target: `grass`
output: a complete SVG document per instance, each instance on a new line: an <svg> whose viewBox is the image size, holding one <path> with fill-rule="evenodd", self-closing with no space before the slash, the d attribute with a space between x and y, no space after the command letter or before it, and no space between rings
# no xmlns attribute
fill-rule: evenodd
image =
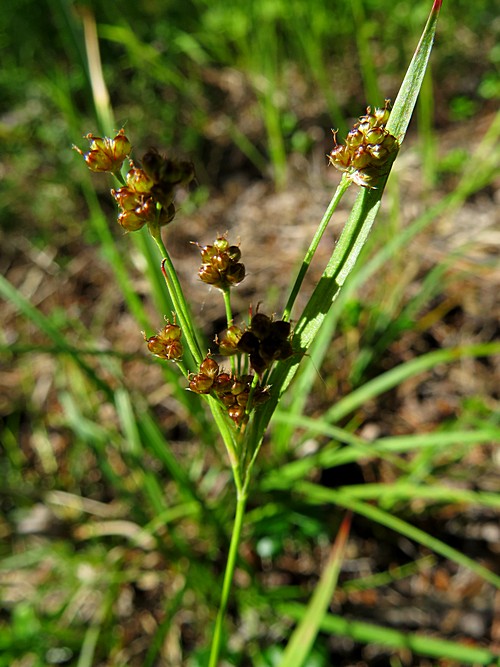
<svg viewBox="0 0 500 667"><path fill-rule="evenodd" d="M500 664L489 626L497 584L493 545L474 531L498 519L498 398L492 377L499 348L490 331L495 317L478 316L470 301L490 304L494 266L483 242L480 262L471 261L471 241L437 255L425 253L440 229L488 199L495 186L499 124L489 94L495 54L490 3L444 5L430 77L425 82L408 150L388 184L387 202L357 265L326 318L274 419L256 468L223 638L226 665L298 665L291 656L294 645L303 648L302 665L377 664L429 665L432 660L463 664ZM206 665L235 507L225 453L218 443L216 426L171 366L146 359L139 330L155 331L172 308L149 236L141 233L122 238L98 180L84 171L68 149L81 135L111 120L93 104L81 17L72 5L51 1L48 15L30 1L22 6L33 18L20 34L17 2L5 5L2 135L7 149L2 158L2 293L5 326L2 336L2 504L0 560L0 666L91 665ZM346 129L375 95L394 96L429 7L408 7L408 3L339 2L334 19L325 3L277 2L212 3L198 1L167 7L103 4L95 8L104 74L116 113L141 147L157 143L194 158L199 181L213 193L224 187L232 171L268 179L284 193L294 189L294 165L323 158L330 126ZM484 620L482 635L435 621L439 597L465 617ZM186 214L171 235L177 251L196 235L209 233ZM419 627L395 623L390 612L399 606L426 610ZM186 192L185 209L195 221L210 215L216 194L200 204ZM331 551L343 520L346 510L354 512L348 543ZM321 198L326 205L333 185L322 171ZM465 148L467 157L449 169L445 158ZM455 34L468 35L468 49L458 54ZM214 296L208 295L204 311L208 322ZM352 581L366 592L363 599L348 586ZM463 83L470 71L476 85L473 91ZM408 210L409 199L426 203ZM232 222L223 217L216 232ZM410 590L428 592L417 600Z"/></svg>

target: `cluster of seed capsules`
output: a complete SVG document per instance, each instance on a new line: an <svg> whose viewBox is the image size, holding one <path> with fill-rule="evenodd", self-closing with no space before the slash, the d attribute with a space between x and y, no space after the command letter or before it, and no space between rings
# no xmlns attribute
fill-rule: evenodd
<svg viewBox="0 0 500 667"><path fill-rule="evenodd" d="M269 388L263 384L264 374L275 361L284 360L292 355L290 323L282 320L277 321L261 313L256 313L245 330L231 325L218 342L221 356L240 355L247 360L237 364L242 374L225 372L209 354L201 363L197 373L188 374L189 390L199 394L211 394L224 405L230 418L239 427L246 423L250 410L269 399ZM142 158L142 167L137 167L132 161L123 186L111 192L121 210L117 220L126 231L135 231L152 222L161 226L171 221L175 214L174 199L175 187L189 184L194 175L192 163L170 159L151 149ZM217 238L212 245L200 246L202 264L198 272L199 279L226 292L245 278L245 267L241 260L241 250L222 236ZM90 141L90 149L86 153L74 147L84 158L87 165L93 172L110 172L121 180L121 169L131 150L131 145L122 128L113 138L102 138L89 134L85 137ZM180 363L183 355L182 329L175 323L167 322L159 332L151 337L144 336L149 352L162 359ZM247 370L253 370L258 377L258 381Z"/></svg>
<svg viewBox="0 0 500 667"><path fill-rule="evenodd" d="M190 376L189 389L197 394L214 394L224 406L230 419L239 427L248 421L247 407L250 399L252 408L263 403L269 399L268 388L259 386L252 387L253 376L248 374L237 376L220 369L218 363L208 355L200 365L199 372Z"/></svg>
<svg viewBox="0 0 500 667"><path fill-rule="evenodd" d="M218 341L221 354L228 355L240 353L248 354L251 368L261 377L274 361L287 360L293 353L290 337L291 327L289 321L273 320L263 313L256 313L251 319L249 327L245 332L235 326L230 327L222 339Z"/></svg>
<svg viewBox="0 0 500 667"><path fill-rule="evenodd" d="M200 279L207 284L214 286L224 291L240 283L245 278L245 266L239 261L241 257L241 252L238 246L234 245L230 245L225 237L219 237L214 241L213 245L199 246L202 260L202 264L198 272Z"/></svg>
<svg viewBox="0 0 500 667"><path fill-rule="evenodd" d="M183 352L183 346L181 340L182 331L178 325L167 322L167 323L157 334L150 337L144 336L149 351L156 356L163 359L173 361L178 361L182 358Z"/></svg>
<svg viewBox="0 0 500 667"><path fill-rule="evenodd" d="M386 100L384 108L378 108L373 111L368 106L366 115L360 118L348 134L344 145L337 144L336 137L336 132L333 133L335 146L328 156L330 163L337 169L347 174L348 178L358 185L367 188L375 188L380 178L386 174L399 148L399 144L396 138L385 129L390 113L390 101Z"/></svg>
<svg viewBox="0 0 500 667"><path fill-rule="evenodd" d="M140 230L144 225L154 222L162 227L172 221L175 215L174 196L176 187L187 185L194 177L194 168L191 162L174 160L162 155L152 149L143 156L141 169L131 161L125 180L125 185L111 192L119 207L118 223L128 232ZM96 172L110 172L118 177L124 161L130 154L131 145L122 128L114 138L102 138L89 134L85 136L90 142L90 150L85 153L78 148L74 147L84 158L89 168Z"/></svg>
<svg viewBox="0 0 500 667"><path fill-rule="evenodd" d="M210 354L201 362L198 372L188 376L190 390L199 394L210 394L217 398L225 407L228 415L239 428L245 424L252 409L269 399L269 389L263 384L264 374L275 361L285 360L293 354L290 323L282 320L275 320L262 313L258 312L251 317L249 325L245 330L233 325L228 328L222 337L216 339L219 354L226 357L240 355L248 360L242 364L238 364L239 368L254 370L260 381L254 383L254 376L245 372L240 375L222 370ZM203 263L198 273L202 281L224 290L242 281L246 273L244 265L240 262L241 253L238 247L230 244L225 237L218 237L212 245L200 247ZM150 352L164 360L179 361L182 355L181 330L179 325L168 323L155 335L145 339Z"/></svg>

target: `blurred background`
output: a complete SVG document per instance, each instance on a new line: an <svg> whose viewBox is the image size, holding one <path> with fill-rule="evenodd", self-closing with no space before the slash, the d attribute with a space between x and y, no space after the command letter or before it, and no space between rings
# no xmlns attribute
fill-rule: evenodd
<svg viewBox="0 0 500 667"><path fill-rule="evenodd" d="M145 352L142 331L153 334L171 312L146 234L122 234L105 175L90 174L72 145L87 149L86 133L102 135L124 127L138 159L151 147L194 163L197 181L178 196L178 215L165 235L196 317L210 341L223 327L224 305L196 279L200 253L190 242L209 243L225 232L241 246L248 277L234 295L236 316L243 320L250 303L262 302L264 312L280 312L292 277L341 176L326 164L334 128L343 136L365 109L395 98L432 4L405 0L145 0L141 1L3 0L0 23L0 204L2 329L0 379L0 667L204 665L218 598L234 504L224 452L198 398L187 393L173 368L154 363ZM325 486L446 480L453 487L489 494L484 506L385 498L383 508L435 535L498 574L499 403L498 332L500 272L498 267L500 19L491 1L444 1L429 69L410 129L390 181L373 237L312 368L302 378L308 398L299 410L312 417L395 367L453 346L477 346L457 364L436 363L345 413L338 427L367 441L440 431L448 448L426 446L404 460L355 458L348 464L311 465L306 475ZM341 517L341 511L269 489L268 474L324 447L345 447L348 441L285 426L275 428L263 453L228 621L227 665L276 665L289 632L288 601L308 601ZM493 584L383 526L358 517L349 558L332 610L352 618L377 622L405 633L417 630L481 646L500 646L499 599ZM370 640L334 632L320 637L309 665L437 665L405 647L386 649ZM355 194L353 187L317 254L302 305L322 271Z"/></svg>

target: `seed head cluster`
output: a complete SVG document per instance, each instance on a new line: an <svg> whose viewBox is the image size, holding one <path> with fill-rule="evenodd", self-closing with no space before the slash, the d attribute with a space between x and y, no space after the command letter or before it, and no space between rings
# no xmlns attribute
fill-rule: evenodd
<svg viewBox="0 0 500 667"><path fill-rule="evenodd" d="M292 354L290 322L277 320L258 312L251 317L249 326L243 329L232 324L232 316L228 316L229 327L221 338L216 338L220 354L227 357L238 356L237 360L232 359L231 373L222 370L209 352L200 364L197 373L186 373L183 362L182 326L168 322L154 335L144 338L150 353L162 359L177 362L188 378L189 389L197 394L210 395L224 407L228 416L240 430L246 424L253 409L270 398L269 388L263 384L263 374L277 361L288 359ZM151 235L156 234L159 226L167 225L175 216L174 196L176 187L188 185L194 176L193 166L189 162L173 160L153 150L146 152L139 167L129 158L131 145L122 128L113 138L102 138L89 134L85 137L90 141L90 149L86 153L75 147L93 172L111 172L123 185L111 192L120 209L117 222L128 232L137 231L147 224ZM199 246L202 263L197 274L202 281L223 291L229 304L229 290L245 279L245 267L241 261L241 251L237 245L231 245L225 236L218 236L211 245ZM126 158L130 160L130 167L124 179L121 172ZM185 329L185 335L191 350L193 344ZM183 327L190 323L181 322Z"/></svg>
<svg viewBox="0 0 500 667"><path fill-rule="evenodd" d="M281 320L274 321L269 317L261 313L257 313L252 317L249 329L243 333L237 344L237 351L249 354L250 365L260 377L271 366L274 361L288 359L293 353L290 337L290 322Z"/></svg>
<svg viewBox="0 0 500 667"><path fill-rule="evenodd" d="M255 387L252 394L253 375L247 375L238 376L220 370L219 366L215 360L207 356L200 365L199 372L190 377L189 390L199 394L207 394L214 393L224 405L228 415L238 427L249 421L246 409L251 395L252 397L252 407L259 405L268 400L269 396L267 388L259 386Z"/></svg>
<svg viewBox="0 0 500 667"><path fill-rule="evenodd" d="M75 146L72 146L84 159L90 170L96 172L105 172L118 173L120 170L124 161L131 151L131 144L125 134L122 128L114 138L106 138L97 137L90 133L83 138L90 140L90 149L85 153Z"/></svg>
<svg viewBox="0 0 500 667"><path fill-rule="evenodd" d="M147 224L154 222L163 227L174 219L175 213L174 199L176 187L188 185L194 177L194 168L191 162L175 160L159 154L156 150L152 149L143 156L142 167L136 166L132 161L123 186L111 192L120 209L118 222L126 232L137 231ZM89 134L85 136L90 142L90 150L85 153L75 146L74 148L83 156L89 168L96 172L110 172L118 177L124 161L131 151L131 145L122 128L114 138L102 138Z"/></svg>
<svg viewBox="0 0 500 667"><path fill-rule="evenodd" d="M223 291L242 282L245 276L245 266L239 261L241 257L241 252L238 246L234 245L230 245L225 237L220 237L215 240L213 245L207 245L200 248L202 264L198 272L200 279L207 284L215 286Z"/></svg>
<svg viewBox="0 0 500 667"><path fill-rule="evenodd" d="M173 361L179 361L183 354L183 346L180 339L182 334L181 328L177 325L168 323L157 334L148 338L144 336L148 348L151 353L160 358Z"/></svg>
<svg viewBox="0 0 500 667"><path fill-rule="evenodd" d="M366 188L374 188L381 177L387 173L399 147L397 139L387 131L385 127L390 115L389 100L386 100L384 108L377 108L372 112L368 106L366 115L360 118L348 134L344 145L337 144L336 137L336 132L333 133L335 145L328 157L331 164L337 169L347 174L350 179L356 184Z"/></svg>
<svg viewBox="0 0 500 667"><path fill-rule="evenodd" d="M111 191L120 209L118 220L119 224L128 232L140 229L146 224L155 221L162 227L173 220L176 210L173 202L176 187L186 185L194 178L194 169L192 163L174 160L160 154L154 150L150 150L142 158L142 168L136 167L131 161L131 167L126 177L126 185L116 190Z"/></svg>

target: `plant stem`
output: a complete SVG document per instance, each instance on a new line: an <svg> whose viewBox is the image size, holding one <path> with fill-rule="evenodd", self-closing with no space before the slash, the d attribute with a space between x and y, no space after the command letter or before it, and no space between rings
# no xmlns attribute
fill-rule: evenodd
<svg viewBox="0 0 500 667"><path fill-rule="evenodd" d="M226 288L222 290L225 308L227 324L228 329L233 325L233 317L230 298L230 288ZM230 358L231 369L234 376L237 374L237 360L233 354Z"/></svg>
<svg viewBox="0 0 500 667"><path fill-rule="evenodd" d="M160 227L154 223L149 223L149 231L159 250L162 257L162 270L169 294L176 311L182 331L195 362L199 365L203 359L203 355L192 323L192 319L176 271L169 254L162 240Z"/></svg>
<svg viewBox="0 0 500 667"><path fill-rule="evenodd" d="M226 612L236 564L242 529L247 497L246 490L238 489L235 519L232 532L231 540L225 572L220 602L215 625L208 667L217 667L218 663L221 645L224 618Z"/></svg>
<svg viewBox="0 0 500 667"><path fill-rule="evenodd" d="M233 325L233 317L230 299L230 290L231 289L227 288L222 290L223 294L225 308L227 323L228 328Z"/></svg>
<svg viewBox="0 0 500 667"><path fill-rule="evenodd" d="M303 261L284 310L282 320L289 320L292 308L296 299L305 276L314 255L321 239L336 208L342 197L351 183L346 176L343 176L331 201L318 227Z"/></svg>

